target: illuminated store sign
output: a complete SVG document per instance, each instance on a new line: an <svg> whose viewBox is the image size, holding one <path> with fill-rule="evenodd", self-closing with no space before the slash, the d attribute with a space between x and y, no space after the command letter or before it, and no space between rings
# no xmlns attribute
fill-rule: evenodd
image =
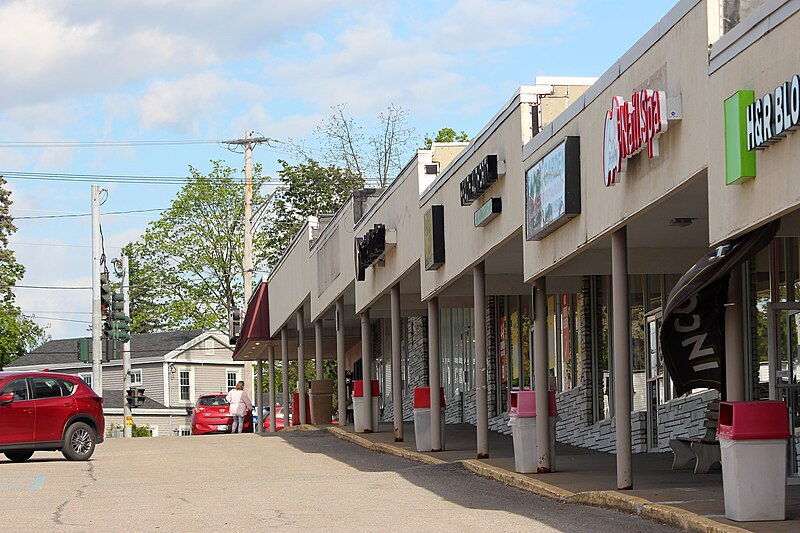
<svg viewBox="0 0 800 533"><path fill-rule="evenodd" d="M777 87L772 93L768 93L747 106L745 113L746 121L746 137L748 150L763 149L779 140L789 132L795 129L800 121L800 77L796 74L788 81Z"/></svg>
<svg viewBox="0 0 800 533"><path fill-rule="evenodd" d="M739 90L724 101L725 154L726 160L726 185L740 184L756 177L756 160L755 151L764 149L777 142L800 125L800 75L795 74L790 81L785 82L757 100L753 90Z"/></svg>
<svg viewBox="0 0 800 533"><path fill-rule="evenodd" d="M467 206L473 203L493 184L498 180L498 162L496 153L486 156L479 165L474 168L460 184L460 198L462 206Z"/></svg>
<svg viewBox="0 0 800 533"><path fill-rule="evenodd" d="M627 160L647 147L648 159L659 155L658 137L668 130L667 98L664 91L643 90L633 94L630 103L619 96L612 97L611 109L606 112L603 154L604 182L606 186L611 186L621 181L620 173L625 172Z"/></svg>
<svg viewBox="0 0 800 533"><path fill-rule="evenodd" d="M580 137L566 137L563 141L526 171L525 178L526 232L527 240L540 240L575 216L580 213Z"/></svg>

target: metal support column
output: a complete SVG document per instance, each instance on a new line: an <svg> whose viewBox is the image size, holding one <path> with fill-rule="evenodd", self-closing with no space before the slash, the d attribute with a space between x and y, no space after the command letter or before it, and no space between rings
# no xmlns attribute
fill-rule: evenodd
<svg viewBox="0 0 800 533"><path fill-rule="evenodd" d="M323 379L323 327L322 318L321 318L315 322L315 367L316 375L315 379L319 380Z"/></svg>
<svg viewBox="0 0 800 533"><path fill-rule="evenodd" d="M547 321L547 309L546 280L543 276L534 282L534 325L534 345L533 349L536 408L536 435L538 456L537 473L551 473L554 458L550 457L550 439L551 441L549 418L549 363L547 345L548 326Z"/></svg>
<svg viewBox="0 0 800 533"><path fill-rule="evenodd" d="M473 268L474 308L474 320L475 326L474 337L475 341L476 375L477 459L489 458L488 437L488 401L487 378L486 315L485 274L485 263L481 262Z"/></svg>
<svg viewBox="0 0 800 533"><path fill-rule="evenodd" d="M257 359L257 381L254 386L256 397L256 406L258 422L255 428L255 433L262 433L263 427L263 383L263 359ZM270 388L270 393L273 391Z"/></svg>
<svg viewBox="0 0 800 533"><path fill-rule="evenodd" d="M742 283L742 267L733 269L730 275L728 295L728 302L725 308L725 358L726 380L726 401L745 401L744 340L743 336Z"/></svg>
<svg viewBox="0 0 800 533"><path fill-rule="evenodd" d="M400 286L398 282L391 289L391 340L392 354L391 363L392 385L393 418L394 432L394 442L400 442L404 441L403 428L402 381L401 366L401 318L400 295Z"/></svg>
<svg viewBox="0 0 800 533"><path fill-rule="evenodd" d="M309 422L306 418L306 388L305 365L304 340L304 323L303 308L301 307L296 313L296 318L298 342L297 347L298 375L298 397L299 421L301 425L307 424Z"/></svg>
<svg viewBox="0 0 800 533"><path fill-rule="evenodd" d="M269 400L270 432L276 432L276 401L275 378L275 365L274 346L270 346L269 349L268 361L269 387Z"/></svg>
<svg viewBox="0 0 800 533"><path fill-rule="evenodd" d="M616 419L616 440L617 482L618 490L628 490L633 488L631 436L631 380L630 339L627 242L627 228L623 227L612 234L612 274L613 338L614 392L614 412Z"/></svg>
<svg viewBox="0 0 800 533"><path fill-rule="evenodd" d="M429 371L430 402L431 414L431 451L436 452L441 450L441 438L443 429L440 415L441 409L440 386L441 388L440 367L439 340L439 306L438 297L434 297L427 301L428 313L428 337Z"/></svg>
<svg viewBox="0 0 800 533"><path fill-rule="evenodd" d="M369 314L369 310L365 310L361 315L361 333L362 353L363 397L367 407L367 416L364 425L364 433L369 433L378 429L372 427L372 419L373 415L372 410L371 370L372 365L371 328Z"/></svg>
<svg viewBox="0 0 800 533"><path fill-rule="evenodd" d="M286 428L291 424L290 407L289 369L289 357L288 336L288 332L285 326L281 330L281 345L282 367L282 386L283 406L284 422Z"/></svg>
<svg viewBox="0 0 800 533"><path fill-rule="evenodd" d="M342 298L338 298L336 302L335 318L336 338L337 362L338 413L339 427L344 427L347 423L347 394L345 378L346 365L345 356L345 340L344 317L344 303Z"/></svg>

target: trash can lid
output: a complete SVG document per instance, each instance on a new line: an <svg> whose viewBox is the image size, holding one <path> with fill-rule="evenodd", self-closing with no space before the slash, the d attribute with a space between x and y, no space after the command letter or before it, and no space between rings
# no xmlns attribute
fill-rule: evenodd
<svg viewBox="0 0 800 533"><path fill-rule="evenodd" d="M753 401L749 402L720 402L717 436L731 440L759 440L786 439L790 438L787 405L782 401Z"/></svg>
<svg viewBox="0 0 800 533"><path fill-rule="evenodd" d="M414 389L414 400L413 407L417 409L427 408L431 407L430 387L419 387ZM440 387L440 407L446 407L443 387Z"/></svg>
<svg viewBox="0 0 800 533"><path fill-rule="evenodd" d="M510 415L518 417L536 417L536 396L535 391L529 390L517 391L511 390L512 398L517 398L511 404ZM549 409L549 416L555 417L557 414L556 406L555 391L548 391Z"/></svg>
<svg viewBox="0 0 800 533"><path fill-rule="evenodd" d="M353 397L363 397L364 395L363 386L364 380L353 380ZM379 380L372 380L371 385L371 397L377 397L380 395Z"/></svg>

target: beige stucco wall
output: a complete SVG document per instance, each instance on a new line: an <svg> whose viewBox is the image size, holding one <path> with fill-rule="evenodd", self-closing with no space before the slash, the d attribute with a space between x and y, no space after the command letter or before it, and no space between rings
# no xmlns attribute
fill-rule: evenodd
<svg viewBox="0 0 800 533"><path fill-rule="evenodd" d="M756 178L740 185L726 185L725 172L724 128L723 101L738 90L753 90L757 99L800 72L800 48L798 38L800 34L800 14L795 13L752 44L710 75L708 110L710 158L709 173L709 230L711 243L717 244L796 208L800 205L800 188L796 174L800 164L800 132L791 133L778 142L756 153Z"/></svg>
<svg viewBox="0 0 800 533"><path fill-rule="evenodd" d="M525 159L521 170L527 169L568 136L580 136L581 166L581 214L540 241L524 241L524 278L529 282L564 262L589 244L597 241L658 201L699 173L707 166L707 140L706 91L708 29L705 1L695 6L628 67L623 56L600 80L614 80L598 95L590 90L573 106L585 106L547 142ZM629 101L634 90L649 88L666 91L668 99L682 94L682 120L670 122L667 132L660 137L660 156L648 160L646 153L642 152L628 160L628 170L622 176L622 182L612 187L604 187L602 164L605 114L610 107L612 97L619 95ZM520 198L518 219L523 220L522 200L525 181L520 177L512 194Z"/></svg>
<svg viewBox="0 0 800 533"><path fill-rule="evenodd" d="M294 319L294 313L310 295L312 287L316 287L316 263L310 260L309 255L308 224L306 224L292 244L290 249L271 273L268 280L269 285L270 331L276 334L288 320Z"/></svg>
<svg viewBox="0 0 800 533"><path fill-rule="evenodd" d="M519 231L522 225L524 204L520 192L523 188L523 177L521 163L521 147L530 137L531 120L530 103L536 97L523 91L512 99L487 127L443 173L442 177L423 198L420 204L418 233L416 239L417 257L424 257L424 243L421 220L424 213L431 205L444 204L445 234L445 263L437 270L427 272L421 264L421 298L425 300L434 295L483 259L495 248ZM505 161L506 175L501 177L470 206L460 206L460 183L488 154L497 154L498 161ZM474 212L492 197L501 197L503 202L501 214L482 229L474 227Z"/></svg>
<svg viewBox="0 0 800 533"><path fill-rule="evenodd" d="M313 264L314 272L318 270L321 256L325 255L327 259L338 262L338 274L321 292L318 277L309 281L309 289L311 293L311 322L316 321L318 317L333 305L355 279L353 227L354 221L353 201L352 196L348 201L339 211L312 248L309 261ZM302 300L294 303L298 307Z"/></svg>

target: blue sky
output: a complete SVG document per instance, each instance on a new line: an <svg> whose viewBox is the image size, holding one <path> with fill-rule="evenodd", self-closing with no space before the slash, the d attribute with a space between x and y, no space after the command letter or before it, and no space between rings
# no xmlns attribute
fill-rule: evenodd
<svg viewBox="0 0 800 533"><path fill-rule="evenodd" d="M0 7L0 151L0 173L186 176L188 164L206 171L214 158L240 168L244 158L217 144L103 147L12 146L13 142L215 140L241 137L248 129L280 141L312 139L312 131L336 104L346 104L348 112L367 128L390 102L406 109L420 144L423 136L446 126L475 135L521 85L532 85L536 76L599 76L672 7L674 1L592 0L476 0L409 2L295 0L291 2L241 2L141 0L112 2L55 0L41 1L5 0ZM12 247L28 271L21 285L89 286L91 278L91 233L89 219L85 218L18 219ZM9 178L15 217L90 212L90 183ZM52 337L85 336L91 311L90 291L52 291L18 288L17 303L49 328ZM103 212L167 208L179 185L108 183L99 178L95 182L109 189ZM117 257L121 246L138 237L157 213L102 216L107 256ZM293 159L280 143L256 149L255 158L272 175L278 158Z"/></svg>

